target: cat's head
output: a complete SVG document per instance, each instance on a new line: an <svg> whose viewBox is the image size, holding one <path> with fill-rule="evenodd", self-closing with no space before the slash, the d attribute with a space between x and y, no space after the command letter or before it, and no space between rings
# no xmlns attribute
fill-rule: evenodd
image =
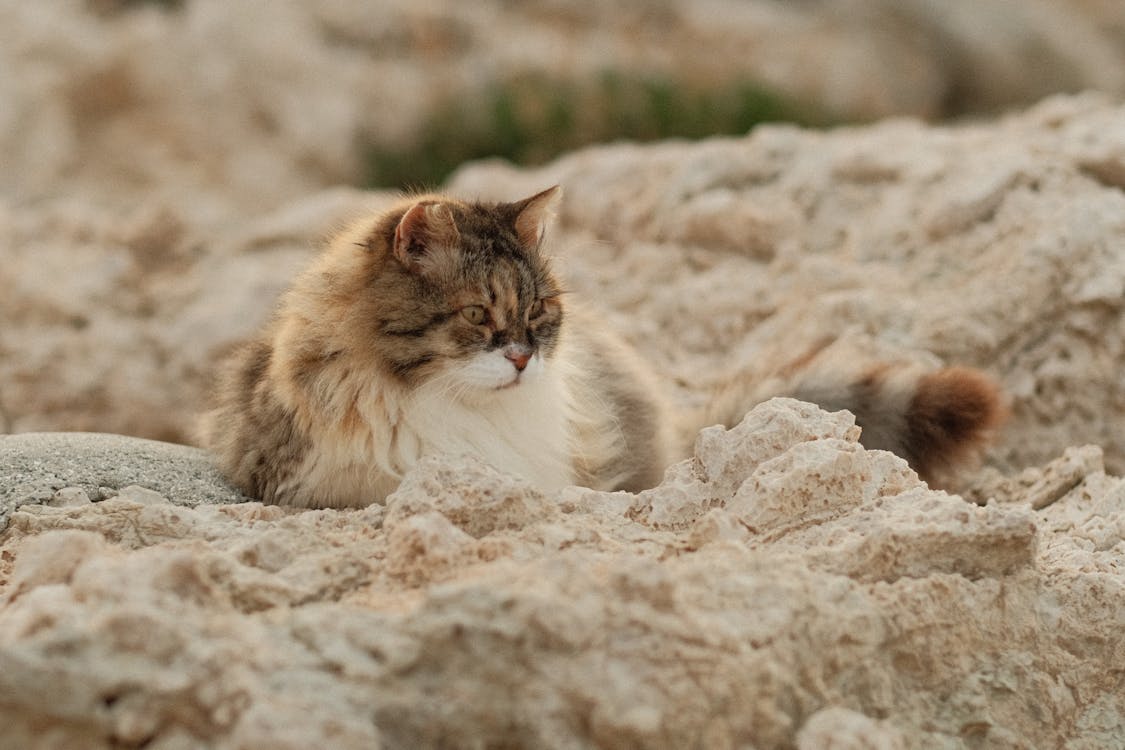
<svg viewBox="0 0 1125 750"><path fill-rule="evenodd" d="M429 383L448 388L452 396L475 398L516 388L542 375L557 347L564 314L560 286L551 272L541 244L561 191L557 186L515 203L469 203L436 196L420 197L390 212L377 226L369 242L384 260L368 288L372 294L377 353L389 375L409 385Z"/></svg>

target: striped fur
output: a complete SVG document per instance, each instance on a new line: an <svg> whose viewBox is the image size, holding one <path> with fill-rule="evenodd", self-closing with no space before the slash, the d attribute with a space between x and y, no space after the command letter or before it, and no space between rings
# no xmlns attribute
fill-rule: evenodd
<svg viewBox="0 0 1125 750"><path fill-rule="evenodd" d="M245 493L266 502L306 507L359 507L383 501L418 460L427 454L470 453L547 491L575 483L599 489L640 490L657 484L679 445L683 456L699 427L716 423L734 425L757 403L779 394L854 412L866 447L890 450L902 456L927 480L938 481L978 454L1005 414L997 387L981 372L965 368L932 369L841 355L838 346L817 346L765 380L742 373L725 382L699 420L679 415L680 439L671 436L674 424L651 370L597 318L565 298L541 244L558 192L555 188L515 203L468 203L430 194L407 200L387 211L358 220L336 236L283 297L276 317L259 336L232 355L221 368L213 408L203 420L202 439L228 478Z"/></svg>
<svg viewBox="0 0 1125 750"><path fill-rule="evenodd" d="M284 296L275 319L257 339L233 355L222 367L213 410L203 419L203 438L226 475L243 491L266 502L308 507L361 507L384 499L422 455L468 452L550 491L575 482L602 489L640 489L657 483L668 459L667 420L651 376L620 341L578 309L569 309L540 245L558 190L553 189L513 204L466 203L437 196L416 197L380 215L364 218L337 235Z"/></svg>

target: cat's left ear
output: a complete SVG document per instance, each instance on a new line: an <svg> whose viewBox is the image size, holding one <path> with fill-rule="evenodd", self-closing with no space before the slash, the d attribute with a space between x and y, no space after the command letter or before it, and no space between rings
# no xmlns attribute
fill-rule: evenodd
<svg viewBox="0 0 1125 750"><path fill-rule="evenodd" d="M553 220L563 191L560 186L556 185L516 203L515 229L520 243L529 250L536 250L542 241L548 227Z"/></svg>

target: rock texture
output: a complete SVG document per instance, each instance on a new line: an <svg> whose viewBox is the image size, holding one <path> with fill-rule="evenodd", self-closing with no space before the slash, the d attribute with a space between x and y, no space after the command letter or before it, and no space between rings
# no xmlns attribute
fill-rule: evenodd
<svg viewBox="0 0 1125 750"><path fill-rule="evenodd" d="M465 167L449 185L458 194L510 199L558 181L566 190L554 242L569 287L595 302L652 363L682 410L695 409L731 371L747 370L771 396L804 367L847 366L855 354L984 367L1006 387L1013 418L962 497L930 490L894 455L863 450L850 417L784 399L765 402L732 431L709 427L657 488L635 495L570 488L552 497L464 456L424 461L385 505L358 511L292 511L237 500L197 449L110 435L0 435L0 748L608 747L825 748L1124 747L1125 444L1125 106L1095 94L1049 100L995 121L932 128L907 118L824 132L764 126L745 138L590 148L533 171L486 163ZM409 137L443 87L473 87L528 60L557 60L543 50L576 49L558 68L650 70L715 49L690 76L744 75L711 68L746 55L746 71L849 114L938 113L996 107L1061 86L1122 91L1122 4L1112 2L773 2L639 3L556 3L361 3L75 1L0 4L0 434L79 429L189 442L214 358L269 316L276 295L334 224L394 197L331 186L354 178L360 141L375 131L392 144ZM631 31L606 45L606 27Z"/></svg>
<svg viewBox="0 0 1125 750"><path fill-rule="evenodd" d="M1125 484L1091 463L1071 490L1037 511L1017 496L982 508L925 487L896 456L861 449L851 418L780 398L762 405L730 432L714 427L700 435L693 458L673 467L662 486L639 495L570 489L553 498L465 457L424 461L385 505L358 511L294 511L252 504L188 508L121 497L76 507L25 506L15 512L0 549L0 710L3 747L106 748L381 747L711 747L798 748L1117 747L1125 733L1125 691L1121 685Z"/></svg>
<svg viewBox="0 0 1125 750"><path fill-rule="evenodd" d="M116 435L73 433L26 433L15 435L0 435L0 532L6 527L11 512L27 503L44 503L57 507L81 506L113 497L125 497L139 502L156 501L188 505L244 502L246 498L226 484L203 451L196 448Z"/></svg>

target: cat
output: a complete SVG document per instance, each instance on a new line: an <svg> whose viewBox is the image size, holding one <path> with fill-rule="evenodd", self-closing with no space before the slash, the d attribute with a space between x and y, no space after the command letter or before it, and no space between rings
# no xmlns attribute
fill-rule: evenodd
<svg viewBox="0 0 1125 750"><path fill-rule="evenodd" d="M671 420L654 378L632 350L588 312L567 301L541 244L560 191L555 187L516 203L480 204L427 195L408 200L377 216L362 219L340 232L284 296L277 315L262 335L235 353L221 370L215 409L204 419L204 440L225 475L245 493L266 502L309 507L355 507L383 501L421 456L438 452L471 453L550 492L571 484L637 490L657 484L669 459Z"/></svg>
<svg viewBox="0 0 1125 750"><path fill-rule="evenodd" d="M227 478L244 493L268 503L321 508L361 507L383 501L422 455L468 452L549 492L574 484L605 490L638 491L658 484L668 463L684 454L682 423L661 394L660 384L638 355L589 310L567 296L552 270L543 240L561 194L557 186L513 203L467 202L439 195L420 195L355 222L337 234L284 295L274 319L257 338L240 348L221 366L212 410L203 419L202 438ZM799 384L794 395L856 412L870 446L894 449L924 471L956 461L979 447L1000 414L998 390L983 374L962 368L917 375L886 364L849 383L834 379ZM761 394L735 376L717 395L704 419L736 424Z"/></svg>

